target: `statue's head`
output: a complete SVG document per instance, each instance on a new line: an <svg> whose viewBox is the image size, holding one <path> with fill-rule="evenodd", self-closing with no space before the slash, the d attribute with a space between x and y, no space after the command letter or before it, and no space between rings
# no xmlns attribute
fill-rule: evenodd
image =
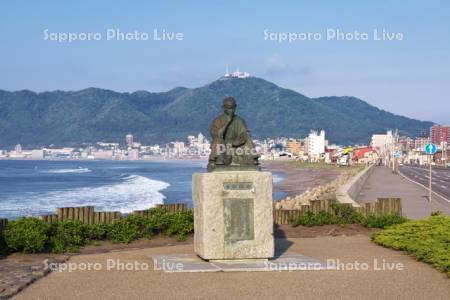
<svg viewBox="0 0 450 300"><path fill-rule="evenodd" d="M223 104L224 112L225 114L231 117L234 116L237 104L236 103L235 99L232 97L227 97L223 100Z"/></svg>

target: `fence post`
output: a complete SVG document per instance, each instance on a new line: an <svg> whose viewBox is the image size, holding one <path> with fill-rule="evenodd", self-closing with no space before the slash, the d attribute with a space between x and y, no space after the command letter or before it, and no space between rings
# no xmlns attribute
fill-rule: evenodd
<svg viewBox="0 0 450 300"><path fill-rule="evenodd" d="M8 222L8 219L6 219L2 218L1 220L0 218L0 233L2 233L6 226Z"/></svg>

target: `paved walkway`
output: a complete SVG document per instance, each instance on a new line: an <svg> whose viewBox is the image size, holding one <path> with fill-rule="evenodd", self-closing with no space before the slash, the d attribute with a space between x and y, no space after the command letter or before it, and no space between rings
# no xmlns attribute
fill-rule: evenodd
<svg viewBox="0 0 450 300"><path fill-rule="evenodd" d="M336 270L277 272L229 272L207 273L165 273L159 270L153 270L152 257L163 254L192 253L193 245L185 245L98 254L73 256L69 262L74 263L101 263L102 270L63 272L54 272L33 284L17 295L14 299L194 299L363 299L447 299L450 292L449 280L445 274L434 269L429 265L415 260L402 252L381 247L373 244L368 236L359 235L348 237L329 237L277 240L278 248L282 248L324 261L331 259L341 264L341 269L348 263L367 264L369 270ZM107 259L127 263L145 263L150 265L150 270L144 271L106 270ZM403 270L387 270L386 266L394 263L403 265ZM378 270L374 267L383 268L384 261L384 270Z"/></svg>
<svg viewBox="0 0 450 300"><path fill-rule="evenodd" d="M437 199L437 196L433 196L432 203L428 202L428 190L402 177L402 176L393 174L391 170L385 167L375 167L375 169L368 179L357 200L357 202L362 203L376 201L377 198L388 197L398 197L402 199L402 206L404 215L409 218L414 219L420 219L428 217L433 212L439 210L448 215L450 215L450 204L441 199Z"/></svg>

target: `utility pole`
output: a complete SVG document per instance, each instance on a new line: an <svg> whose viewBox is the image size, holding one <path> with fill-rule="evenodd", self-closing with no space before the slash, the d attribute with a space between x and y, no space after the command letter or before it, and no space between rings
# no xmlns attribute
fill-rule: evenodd
<svg viewBox="0 0 450 300"><path fill-rule="evenodd" d="M430 142L430 143L426 145L425 150L426 155L428 155L429 159L428 158L429 164L429 202L431 202L432 196L432 169L433 157L436 152L437 148L438 147L434 144Z"/></svg>
<svg viewBox="0 0 450 300"><path fill-rule="evenodd" d="M442 158L444 162L444 168L447 168L447 142L445 142L447 141L443 142L442 153Z"/></svg>
<svg viewBox="0 0 450 300"><path fill-rule="evenodd" d="M432 192L432 159L433 155L429 155L429 202L431 202Z"/></svg>
<svg viewBox="0 0 450 300"><path fill-rule="evenodd" d="M393 161L393 173L397 174L398 172L398 158L395 152L399 151L399 147L398 142L399 139L398 134L398 129L395 129L394 138Z"/></svg>

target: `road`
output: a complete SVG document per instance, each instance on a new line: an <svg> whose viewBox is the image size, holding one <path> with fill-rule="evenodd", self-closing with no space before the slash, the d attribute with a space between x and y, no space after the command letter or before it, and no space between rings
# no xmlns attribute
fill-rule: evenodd
<svg viewBox="0 0 450 300"><path fill-rule="evenodd" d="M444 199L435 195L432 198L432 202L428 202L428 190L422 185L417 184L408 177L394 174L389 168L379 166L375 168L371 175L370 175L356 200L359 203L373 202L380 198L401 198L403 215L411 219L422 219L428 217L432 212L441 211L446 215L450 215L450 203ZM414 179L414 173L407 167L402 170ZM425 172L425 170L421 169L414 172ZM419 177L421 175L415 174Z"/></svg>
<svg viewBox="0 0 450 300"><path fill-rule="evenodd" d="M450 169L446 169L438 167L432 167L432 190L436 193L442 197L434 195L431 197L435 200L439 200L439 198L444 198L448 200L447 203L450 203ZM421 184L428 188L429 184L429 171L428 167L416 166L411 166L405 165L400 167L400 171L403 175L409 179Z"/></svg>

